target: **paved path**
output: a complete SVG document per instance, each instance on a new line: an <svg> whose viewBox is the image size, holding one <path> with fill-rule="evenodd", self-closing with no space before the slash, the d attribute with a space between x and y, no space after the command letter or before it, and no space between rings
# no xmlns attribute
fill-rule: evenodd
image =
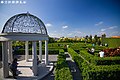
<svg viewBox="0 0 120 80"><path fill-rule="evenodd" d="M57 60L57 56L59 55L53 55L55 54L51 55L48 55L49 59L48 57L48 61L52 62L56 62ZM25 60L25 55L18 55L19 60ZM27 56L31 59L32 57L32 55ZM45 57L45 55L42 55L43 60ZM38 54L38 56L39 56L39 55Z"/></svg>
<svg viewBox="0 0 120 80"><path fill-rule="evenodd" d="M65 52L66 56L66 60L68 65L73 77L73 80L82 80L81 73L78 67L72 59L72 58L68 52Z"/></svg>
<svg viewBox="0 0 120 80"><path fill-rule="evenodd" d="M54 80L55 76L54 75L54 71L55 69L48 74L48 75L41 79L39 80Z"/></svg>

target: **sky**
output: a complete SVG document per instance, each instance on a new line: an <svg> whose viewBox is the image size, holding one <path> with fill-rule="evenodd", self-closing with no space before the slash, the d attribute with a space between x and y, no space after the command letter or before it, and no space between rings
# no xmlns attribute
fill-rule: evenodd
<svg viewBox="0 0 120 80"><path fill-rule="evenodd" d="M100 36L105 33L108 37L113 36L120 36L120 0L11 0L12 1L25 1L25 3L11 3L7 4L3 3L0 3L0 31L2 31L4 25L9 18L17 14L23 13L27 13L28 12L36 16L42 20L46 26L48 33L49 36L52 37L72 37L76 36L81 37L88 35L92 35L92 36L96 35ZM8 1L6 0L0 0L1 1Z"/></svg>

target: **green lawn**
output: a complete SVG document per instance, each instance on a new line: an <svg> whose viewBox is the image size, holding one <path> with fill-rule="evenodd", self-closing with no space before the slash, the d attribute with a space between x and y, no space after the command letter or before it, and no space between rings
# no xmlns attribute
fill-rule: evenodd
<svg viewBox="0 0 120 80"><path fill-rule="evenodd" d="M119 47L120 45L120 38L107 38L103 39L103 44L106 43L108 44L108 47L113 48Z"/></svg>

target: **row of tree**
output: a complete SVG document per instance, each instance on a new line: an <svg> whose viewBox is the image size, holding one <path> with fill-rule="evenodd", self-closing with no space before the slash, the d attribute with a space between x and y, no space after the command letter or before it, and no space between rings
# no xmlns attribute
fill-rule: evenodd
<svg viewBox="0 0 120 80"><path fill-rule="evenodd" d="M56 40L55 38L49 37L49 43L62 42L72 42L70 43L75 42L79 42L88 43L92 43L100 45L101 44L103 39L107 37L106 36L104 33L101 37L98 37L96 34L95 36L89 35L91 36L86 35L85 37L81 38L78 37L72 38L63 37ZM25 43L25 42L18 41L14 41L13 44L13 46L20 46L24 47ZM31 42L29 44L31 47ZM43 43L44 45L44 42ZM37 43L37 45L38 45L38 44Z"/></svg>
<svg viewBox="0 0 120 80"><path fill-rule="evenodd" d="M55 40L55 39L50 37L49 39L49 43L60 42L79 42L92 43L100 45L103 39L106 38L106 34L104 34L101 36L93 35L95 36L89 35L91 36L86 35L85 37L81 38L78 37L72 38L63 37L58 39L59 40Z"/></svg>

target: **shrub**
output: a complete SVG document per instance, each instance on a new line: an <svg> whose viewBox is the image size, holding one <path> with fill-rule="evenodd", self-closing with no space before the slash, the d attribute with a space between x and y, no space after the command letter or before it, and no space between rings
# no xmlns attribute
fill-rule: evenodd
<svg viewBox="0 0 120 80"><path fill-rule="evenodd" d="M110 66L91 66L92 68L87 70L87 73L85 74L87 74L85 78L87 79L85 80L119 80L120 78L119 74L120 76L120 65L112 65ZM84 70L84 72L85 72L85 71Z"/></svg>
<svg viewBox="0 0 120 80"><path fill-rule="evenodd" d="M89 61L93 60L94 62L94 59L97 60L101 59L102 61L102 59L107 60L108 59L109 60L107 57L106 59L104 58L93 57L93 56L88 54L86 51L83 51L79 54L83 56L79 56L73 49L69 48L68 51L71 55L72 57L79 67L82 73L82 76L83 80L119 80L120 78L119 74L120 76L120 65L101 65L103 66L99 65L100 66L93 65L96 63L92 64L88 64L86 60L90 60ZM119 58L114 58L112 58L116 60L117 59L119 60Z"/></svg>
<svg viewBox="0 0 120 80"><path fill-rule="evenodd" d="M102 58L98 57L95 57L90 61L96 65L115 65L120 64L120 57L106 57Z"/></svg>
<svg viewBox="0 0 120 80"><path fill-rule="evenodd" d="M75 44L71 44L70 47L75 50L77 50L81 49L86 48L86 44L84 43L73 43Z"/></svg>
<svg viewBox="0 0 120 80"><path fill-rule="evenodd" d="M85 50L81 50L80 53L80 55L84 57L87 61L91 62L91 59L95 58L93 57L95 56L89 53Z"/></svg>
<svg viewBox="0 0 120 80"><path fill-rule="evenodd" d="M80 53L81 57L82 56L88 61L92 64L99 65L113 65L120 64L120 57L107 57L101 58L90 54L85 50L81 50Z"/></svg>
<svg viewBox="0 0 120 80"><path fill-rule="evenodd" d="M55 80L73 80L71 73L68 66L66 62L66 57L64 53L64 50L62 49L59 50L58 60L56 65L55 76Z"/></svg>
<svg viewBox="0 0 120 80"><path fill-rule="evenodd" d="M59 54L59 49L48 49L48 54ZM18 55L25 55L25 49L20 49L14 52L14 53ZM31 56L32 53L32 49L29 49L29 53ZM45 50L43 48L42 50L42 54L45 54ZM37 50L37 53L39 53L39 50Z"/></svg>

